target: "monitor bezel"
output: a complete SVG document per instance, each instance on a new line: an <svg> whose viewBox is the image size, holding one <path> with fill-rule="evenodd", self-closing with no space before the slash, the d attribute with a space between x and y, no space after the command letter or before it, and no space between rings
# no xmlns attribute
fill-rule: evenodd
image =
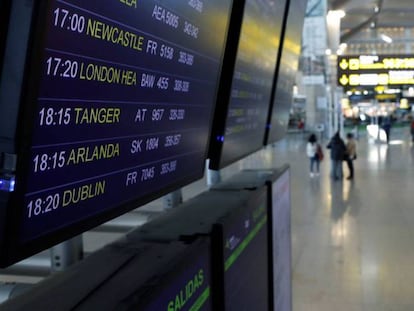
<svg viewBox="0 0 414 311"><path fill-rule="evenodd" d="M225 141L225 133L227 122L227 117L230 104L231 94L233 83L233 76L236 66L239 43L244 17L244 13L247 0L241 0L238 4L232 17L229 32L233 39L227 43L223 64L224 62L220 83L213 126L210 137L211 137L208 156L209 160L209 169L214 170L219 170L232 164L255 152L259 151L263 146L263 142L265 138L269 110L272 102L272 97L274 86L274 80L279 61L279 56L281 52L284 21L289 0L282 0L283 12L280 24L278 37L280 38L276 53L276 61L272 81L272 85L269 91L269 102L264 110L266 122L263 124L263 136L257 142L257 146L251 149L246 153L233 156L229 158L223 158L223 152Z"/></svg>
<svg viewBox="0 0 414 311"><path fill-rule="evenodd" d="M40 83L41 65L41 57L44 51L47 25L47 16L53 2L49 1L35 1L32 13L33 18L30 32L30 36L26 55L28 56L25 62L25 70L16 130L16 137L14 143L17 156L16 175L16 186L14 191L6 194L5 220L4 236L0 238L0 267L6 267L18 261L26 258L52 246L71 238L140 206L178 189L202 178L204 173L209 141L207 136L203 159L199 171L181 178L167 187L128 201L110 209L71 224L67 224L63 227L46 233L29 241L24 242L20 239L20 235L24 213L23 201L26 190L23 186L27 184L30 160L30 150L32 143L32 131L34 127L37 105L33 105L36 101ZM226 30L223 34L223 44L220 56L216 84L218 84L221 67L223 63L223 58L233 0L228 0L228 9ZM211 105L211 116L207 133L211 130L215 100ZM24 127L18 125L24 123Z"/></svg>
<svg viewBox="0 0 414 311"><path fill-rule="evenodd" d="M252 190L252 197L243 205L232 211L227 215L219 219L213 224L211 234L213 284L217 285L216 294L217 299L214 306L218 310L225 310L225 304L225 254L224 250L225 246L225 237L226 227L230 226L240 219L240 216L246 214L247 210L253 210L252 206L256 205L259 202L263 202L267 219L265 226L261 229L265 232L267 240L265 247L267 251L267 281L269 290L267 295L268 299L267 303L270 309L273 293L271 290L273 281L272 276L270 273L273 269L272 267L271 245L272 240L269 234L271 227L269 208L269 190L266 184L261 187Z"/></svg>
<svg viewBox="0 0 414 311"><path fill-rule="evenodd" d="M289 3L285 12L284 23L282 32L283 34L283 40L281 41L282 47L282 51L279 56L278 67L276 73L277 78L275 79L271 102L271 106L269 110L268 121L266 129L266 133L263 144L265 146L279 141L285 137L288 129L288 124L286 124L286 128L283 128L281 133L276 131L282 127L280 126L276 127L276 121L275 117L278 113L278 108L279 108L277 100L281 92L283 96L290 92L288 103L287 104L284 97L285 106L283 107L285 112L288 104L291 108L293 96L293 87L295 83L295 77L287 75L285 70L283 70L282 65L286 58L291 59L293 53L289 51L285 48L285 42L287 38L294 38L298 40L297 43L301 46L302 30L305 17L306 5L306 1L301 0L299 1L287 0ZM291 90L286 90L284 85L282 88L279 80L284 81L289 81L291 85ZM300 55L297 55L297 63L299 67L299 59ZM301 23L296 22L300 18ZM299 35L295 33L299 31ZM288 122L288 119L283 121ZM297 71L300 68L296 68Z"/></svg>

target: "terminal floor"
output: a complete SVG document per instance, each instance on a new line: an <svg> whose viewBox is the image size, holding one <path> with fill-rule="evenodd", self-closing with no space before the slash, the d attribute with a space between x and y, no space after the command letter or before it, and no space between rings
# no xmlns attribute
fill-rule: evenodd
<svg viewBox="0 0 414 311"><path fill-rule="evenodd" d="M356 310L395 311L414 311L414 147L410 141L408 130L401 129L392 133L390 144L376 144L365 137L361 137L358 142L358 158L355 162L355 180L333 181L329 176L329 158L325 158L321 166L321 176L312 178L309 175L309 164L305 156L305 139L291 136L275 145L273 150L275 161L281 163L287 162L291 164L292 180L292 237L293 311L352 311ZM348 170L344 163L344 175L347 176ZM325 155L329 156L326 148Z"/></svg>

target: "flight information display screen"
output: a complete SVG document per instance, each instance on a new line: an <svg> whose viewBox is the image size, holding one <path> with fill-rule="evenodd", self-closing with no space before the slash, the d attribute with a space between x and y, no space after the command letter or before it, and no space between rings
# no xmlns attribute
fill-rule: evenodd
<svg viewBox="0 0 414 311"><path fill-rule="evenodd" d="M290 1L286 24L284 28L284 34L283 47L279 64L279 69L272 110L270 116L268 131L265 144L272 143L282 139L285 135L288 127L290 110L292 103L293 93L293 89L299 64L299 58L301 51L301 40L306 7L307 1L303 0L297 1Z"/></svg>
<svg viewBox="0 0 414 311"><path fill-rule="evenodd" d="M188 245L180 242L169 243L153 243L149 249L129 260L125 265L114 271L110 277L91 292L74 308L79 311L100 310L129 310L152 311L192 311L196 310L203 311L212 311L212 295L210 251L210 242L206 239L198 239ZM139 243L126 244L124 251L139 246Z"/></svg>
<svg viewBox="0 0 414 311"><path fill-rule="evenodd" d="M224 282L225 310L269 310L269 265L268 234L267 203L266 192L263 192L259 200L249 206L227 223L223 224L224 268Z"/></svg>
<svg viewBox="0 0 414 311"><path fill-rule="evenodd" d="M217 85L231 4L230 0L149 1L119 0L109 1L49 0L34 13L37 17L34 56L29 62L29 91L24 110L30 117L24 125L22 149L18 161L13 207L19 209L17 236L20 242L28 243L40 237L79 223L86 228L108 219L197 179L202 177Z"/></svg>
<svg viewBox="0 0 414 311"><path fill-rule="evenodd" d="M151 302L146 305L142 310L148 311L169 310L176 310L189 311L193 310L206 311L212 310L212 299L211 276L209 245L206 242L205 247L201 248L200 246L191 253L187 252L186 256L182 258L181 262L170 271L161 279L159 283L154 282L154 284L146 289L145 294L152 296ZM137 310L141 310L142 306L137 303L132 309Z"/></svg>
<svg viewBox="0 0 414 311"><path fill-rule="evenodd" d="M259 150L263 145L265 130L268 114L273 83L277 60L286 2L285 0L246 0L235 65L231 88L230 100L228 106L219 102L217 108L227 116L222 128L213 131L211 147L214 151L210 155L210 168L214 169L221 168L238 160L247 155Z"/></svg>

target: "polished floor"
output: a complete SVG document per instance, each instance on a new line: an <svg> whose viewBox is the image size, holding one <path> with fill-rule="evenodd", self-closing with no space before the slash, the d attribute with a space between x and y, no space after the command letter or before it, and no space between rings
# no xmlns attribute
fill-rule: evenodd
<svg viewBox="0 0 414 311"><path fill-rule="evenodd" d="M221 177L225 178L239 169L269 167L277 167L289 162L291 168L292 232L293 311L414 311L414 149L408 128L392 129L390 144L377 143L369 138L365 132L361 132L357 144L358 159L354 161L355 177L352 181L347 180L335 181L330 178L329 150L324 147L325 159L321 164L320 176L311 178L309 174L309 163L305 150L307 134L290 134L283 140L223 170ZM344 177L348 176L348 170L345 162L343 166ZM325 147L328 141L324 140L321 144Z"/></svg>
<svg viewBox="0 0 414 311"><path fill-rule="evenodd" d="M305 154L306 134L290 134L283 140L221 171L223 180L241 169L253 168L277 167L289 162L291 168L292 210L292 239L293 311L414 311L414 147L410 141L408 129L393 129L390 144L377 144L362 134L358 141L358 158L355 162L355 180L333 181L329 176L329 151L325 149L325 159L322 163L320 176L311 178L309 174L309 162ZM85 251L92 251L123 234L99 230L95 230L84 234ZM114 221L129 227L142 222L142 211L161 211L162 201L158 200ZM183 188L184 200L207 189L205 179ZM0 281L10 280L10 275L0 274ZM344 176L348 170L344 164ZM25 277L26 282L31 280Z"/></svg>
<svg viewBox="0 0 414 311"><path fill-rule="evenodd" d="M291 137L275 145L274 150L276 161L280 163L287 162L291 165L292 179L293 305L293 311L352 311L356 310L379 311L414 311L414 147L410 141L408 129L399 129L392 132L390 145L373 143L364 135L358 140L358 158L355 162L355 181L332 181L329 176L329 158L322 162L320 177L310 178L308 171L309 164L304 155L304 138ZM344 175L347 176L347 168L344 163Z"/></svg>

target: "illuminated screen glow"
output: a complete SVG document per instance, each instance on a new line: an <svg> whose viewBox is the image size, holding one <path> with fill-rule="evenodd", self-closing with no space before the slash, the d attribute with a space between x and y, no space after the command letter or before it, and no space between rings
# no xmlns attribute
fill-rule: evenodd
<svg viewBox="0 0 414 311"><path fill-rule="evenodd" d="M42 4L45 11L35 12L39 29L34 29L41 40L35 40L34 59L29 60L29 83L32 94L25 104L30 112L29 123L18 125L24 127L24 140L20 152L13 203L8 204L20 209L17 230L18 242L27 243L60 230L73 230L74 225L81 223L84 230L202 177L204 169L208 139L230 8L231 1L216 0L208 1L107 1L53 0ZM60 240L54 234L54 241Z"/></svg>

